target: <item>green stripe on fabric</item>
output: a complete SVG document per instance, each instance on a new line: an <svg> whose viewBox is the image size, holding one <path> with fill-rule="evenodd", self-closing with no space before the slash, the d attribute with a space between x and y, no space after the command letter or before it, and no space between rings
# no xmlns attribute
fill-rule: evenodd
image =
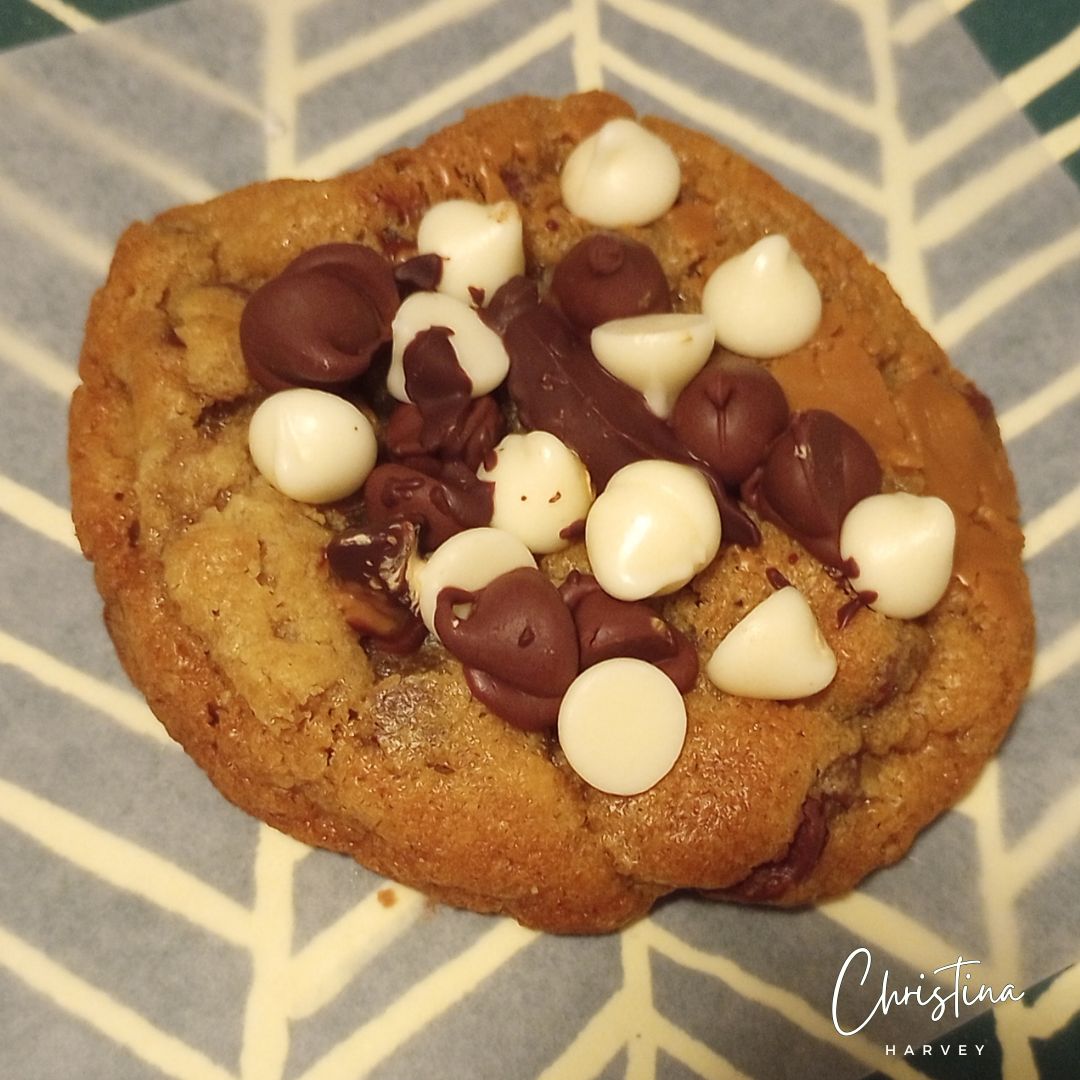
<svg viewBox="0 0 1080 1080"><path fill-rule="evenodd" d="M1030 102L1025 111L1029 117L1042 132L1050 131L1073 118L1080 110L1080 68L1069 75Z"/></svg>
<svg viewBox="0 0 1080 1080"><path fill-rule="evenodd" d="M979 1016L931 1043L918 1043L908 1046L898 1042L891 1054L909 1067L934 1080L1004 1080L1002 1050L996 1034L995 1020L992 1011ZM875 1073L865 1080L888 1080L885 1073Z"/></svg>
<svg viewBox="0 0 1080 1080"><path fill-rule="evenodd" d="M1062 166L1077 183L1080 184L1080 149L1066 158L1061 162Z"/></svg>
<svg viewBox="0 0 1080 1080"><path fill-rule="evenodd" d="M1045 1040L1035 1039L1031 1041L1039 1072L1039 1076L1047 1080L1055 1078L1071 1078L1077 1076L1078 1064L1077 1051L1080 1046L1080 1015L1074 1015L1071 1021L1057 1034Z"/></svg>
<svg viewBox="0 0 1080 1080"><path fill-rule="evenodd" d="M1061 40L1080 23L1080 7L1075 0L974 0L959 12L958 18L976 41L993 67L1003 75L1019 68Z"/></svg>
<svg viewBox="0 0 1080 1080"><path fill-rule="evenodd" d="M94 19L104 21L149 10L175 1L173 0L67 0L68 4Z"/></svg>
<svg viewBox="0 0 1080 1080"><path fill-rule="evenodd" d="M3 0L2 18L0 16L0 48L8 48L68 32L68 28L30 3L20 0Z"/></svg>

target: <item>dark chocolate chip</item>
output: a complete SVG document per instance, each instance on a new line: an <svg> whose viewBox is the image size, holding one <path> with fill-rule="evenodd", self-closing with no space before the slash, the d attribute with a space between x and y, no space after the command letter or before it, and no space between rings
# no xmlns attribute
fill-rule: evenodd
<svg viewBox="0 0 1080 1080"><path fill-rule="evenodd" d="M856 430L833 413L821 410L811 410L793 415L786 431L772 445L765 460L742 485L742 496L753 509L794 538L826 565L839 569L843 564L839 548L840 529L847 512L860 500L879 492L883 473L872 448Z"/></svg>
<svg viewBox="0 0 1080 1080"><path fill-rule="evenodd" d="M788 422L789 409L782 387L766 369L753 361L722 353L709 361L680 394L672 412L671 423L682 444L696 457L706 464L724 484L739 485L763 461L773 440L783 432Z"/></svg>
<svg viewBox="0 0 1080 1080"><path fill-rule="evenodd" d="M358 378L366 371L376 351L390 340L392 320L398 305L398 292L390 263L382 255L362 245L337 243L314 248L292 261L283 272L254 292L245 305L240 324L240 345L251 375L270 391L296 386L335 389Z"/></svg>
<svg viewBox="0 0 1080 1080"><path fill-rule="evenodd" d="M332 538L326 549L327 560L332 572L343 581L363 584L376 591L383 591L396 596L404 595L407 588L406 572L409 560L419 547L418 527L414 522L403 520L391 521L376 531L367 527L354 527L343 531Z"/></svg>
<svg viewBox="0 0 1080 1080"><path fill-rule="evenodd" d="M655 253L646 245L619 234L599 233L580 241L558 263L552 275L551 290L563 312L579 331L588 331L609 320L672 310L670 292L663 269Z"/></svg>

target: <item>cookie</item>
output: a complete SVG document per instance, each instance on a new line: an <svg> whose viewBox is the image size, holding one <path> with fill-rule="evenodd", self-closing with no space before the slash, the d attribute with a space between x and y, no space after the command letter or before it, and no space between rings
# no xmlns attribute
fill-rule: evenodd
<svg viewBox="0 0 1080 1080"><path fill-rule="evenodd" d="M678 889L735 901L797 906L842 893L906 852L918 832L968 790L1015 716L1030 670L1033 632L1015 490L989 402L949 361L855 246L767 175L700 132L634 114L618 97L594 92L556 101L524 97L481 108L425 142L332 181L266 181L129 227L90 312L69 431L74 516L121 660L161 721L228 799L275 827L454 904L558 932L601 932L626 924Z"/></svg>

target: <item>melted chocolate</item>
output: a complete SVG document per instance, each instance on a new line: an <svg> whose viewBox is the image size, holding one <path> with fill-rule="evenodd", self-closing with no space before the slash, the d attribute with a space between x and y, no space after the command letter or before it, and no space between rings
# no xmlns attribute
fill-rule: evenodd
<svg viewBox="0 0 1080 1080"><path fill-rule="evenodd" d="M434 253L413 256L394 267L394 277L402 298L415 291L432 291L436 289L442 277L443 262L442 257Z"/></svg>
<svg viewBox="0 0 1080 1080"><path fill-rule="evenodd" d="M670 291L662 267L655 253L646 245L619 234L599 233L588 237L574 246L555 267L551 283L551 291L565 315L579 331L586 331L613 319L671 311Z"/></svg>
<svg viewBox="0 0 1080 1080"><path fill-rule="evenodd" d="M742 485L742 496L760 515L783 529L829 567L842 568L843 562L839 548L839 533L844 518L855 503L879 491L883 473L872 448L857 431L834 414L819 409L794 414L786 431L773 443L765 460Z"/></svg>
<svg viewBox="0 0 1080 1080"><path fill-rule="evenodd" d="M432 455L445 460L460 460L471 469L477 470L490 451L505 434L505 418L496 400L487 394L469 402L454 424L437 427L427 423L421 409L413 403L402 403L394 409L383 432L386 448L393 457L401 459Z"/></svg>
<svg viewBox="0 0 1080 1080"><path fill-rule="evenodd" d="M780 859L758 866L744 879L733 887L706 894L714 897L753 902L775 900L782 896L793 886L805 879L818 863L828 837L828 824L824 800L808 796L803 805L800 823L785 855Z"/></svg>
<svg viewBox="0 0 1080 1080"><path fill-rule="evenodd" d="M531 731L541 731L556 727L562 695L548 697L532 695L519 689L489 673L476 668L463 667L464 677L472 695L484 704L496 715L522 730Z"/></svg>
<svg viewBox="0 0 1080 1080"><path fill-rule="evenodd" d="M618 600L603 591L594 577L573 570L559 590L573 617L577 633L581 668L586 668L607 659L623 656L644 660L660 668L685 695L692 688L698 676L698 660L696 652L686 637L662 618L647 603Z"/></svg>
<svg viewBox="0 0 1080 1080"><path fill-rule="evenodd" d="M535 286L516 278L519 283L494 299L500 302L496 315L510 359L508 387L520 420L527 429L549 431L573 449L585 463L596 489L601 492L617 469L640 459L658 458L701 467L700 463L685 449L671 428L648 408L643 395L602 368L587 344L576 337L567 320L552 305L538 301ZM750 547L761 542L757 526L716 479L707 474L720 511L724 541Z"/></svg>
<svg viewBox="0 0 1080 1080"><path fill-rule="evenodd" d="M554 584L540 570L526 566L504 573L477 592L450 587L439 591L434 618L435 629L446 648L463 663L473 693L499 715L518 726L533 729L553 724L557 719L559 700L578 672L578 640L573 618ZM454 614L457 605L472 606L466 618Z"/></svg>
<svg viewBox="0 0 1080 1080"><path fill-rule="evenodd" d="M436 326L421 330L404 350L403 359L405 390L411 401L416 404L422 419L420 442L425 453L450 442L463 421L470 407L472 382L462 367L450 339L454 334L449 328Z"/></svg>
<svg viewBox="0 0 1080 1080"><path fill-rule="evenodd" d="M519 275L511 278L496 290L489 304L479 312L480 317L487 326L502 337L511 323L520 315L525 314L535 309L540 303L539 294L536 284L525 276Z"/></svg>
<svg viewBox="0 0 1080 1080"><path fill-rule="evenodd" d="M557 436L581 456L597 489L601 491L615 471L625 465L643 458L661 458L683 462L689 458L669 427L649 409L642 395L607 372L552 305L543 303L519 311L504 331L504 341L511 361L507 385L523 425L530 430L545 430Z"/></svg>
<svg viewBox="0 0 1080 1080"><path fill-rule="evenodd" d="M781 385L760 364L720 351L679 396L669 425L650 410L641 394L602 368L588 345L588 331L609 319L671 310L670 291L656 255L644 245L615 234L597 234L578 244L555 268L550 286L554 302L541 301L537 284L520 275L503 285L479 315L502 338L510 358L507 391L522 428L551 432L579 454L600 492L618 469L640 459L663 459L693 466L707 477L720 510L725 543L759 544L758 527L729 489L739 488L750 507L791 534L834 571L840 565L838 529L851 505L880 488L881 470L872 450L856 431L831 413L815 410L791 416ZM410 652L424 640L424 627L400 600L406 594L405 567L414 550L432 550L456 532L491 522L494 485L479 480L475 472L505 431L506 419L494 396L472 399L470 379L458 360L449 328L435 326L420 332L403 353L407 402L396 406L383 430L383 445L393 460L375 467L363 489L364 526L339 535L326 549L330 567L343 583L345 617L379 649ZM554 727L563 694L581 669L612 657L628 656L654 663L686 694L698 680L699 660L689 640L646 603L621 601L603 592L593 577L574 571L558 589L535 567L505 573L481 590L443 588L437 599L434 624L445 647L461 662L470 692L496 714L526 731ZM268 385L330 385L356 378L388 336L398 294L436 286L442 266L439 256L416 256L391 270L385 258L357 245L328 245L304 255L250 300L241 333L251 370ZM821 800L809 799L786 857L761 867L724 895L748 899L773 899L810 872L825 842L827 827ZM772 566L766 574L775 589L789 582Z"/></svg>
<svg viewBox="0 0 1080 1080"><path fill-rule="evenodd" d="M774 589L779 590L786 587L790 587L791 583L777 568L771 566L766 568L765 575L769 583Z"/></svg>
<svg viewBox="0 0 1080 1080"><path fill-rule="evenodd" d="M356 244L335 243L314 248L295 259L281 274L262 285L247 301L240 321L240 345L251 376L271 391L297 386L335 389L355 380L366 371L376 351L391 339L391 323L400 301L390 262L372 249Z"/></svg>
<svg viewBox="0 0 1080 1080"><path fill-rule="evenodd" d="M433 455L448 461L459 460L475 471L505 431L505 422L497 402L489 396L471 398L472 383L459 361L451 341L452 331L444 327L432 327L419 332L404 350L403 359L406 391L412 402L401 404L391 416L385 436L388 450L399 458L421 455Z"/></svg>
<svg viewBox="0 0 1080 1080"><path fill-rule="evenodd" d="M877 598L877 593L871 590L859 591L855 596L840 607L837 612L837 629L844 629L851 623L861 610L870 606Z"/></svg>
<svg viewBox="0 0 1080 1080"><path fill-rule="evenodd" d="M460 461L443 462L421 460L411 464L387 463L376 466L364 485L365 514L368 521L377 529L396 521L408 520L419 525L422 551L430 551L461 530L490 523L493 511L493 484L478 479L474 471Z"/></svg>

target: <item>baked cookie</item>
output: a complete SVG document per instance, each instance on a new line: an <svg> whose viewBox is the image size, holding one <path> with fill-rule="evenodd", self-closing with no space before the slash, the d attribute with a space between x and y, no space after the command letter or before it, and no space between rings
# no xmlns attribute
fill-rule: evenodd
<svg viewBox="0 0 1080 1080"><path fill-rule="evenodd" d="M625 925L673 890L792 906L838 894L905 853L918 832L967 790L1013 720L1029 673L1033 633L1014 486L988 400L958 372L855 246L767 175L704 135L658 119L636 120L625 101L594 92L557 101L523 97L479 109L424 143L327 182L267 181L129 227L90 312L69 430L74 516L121 660L165 726L235 804L300 840L342 852L439 900L559 932L599 932Z"/></svg>

